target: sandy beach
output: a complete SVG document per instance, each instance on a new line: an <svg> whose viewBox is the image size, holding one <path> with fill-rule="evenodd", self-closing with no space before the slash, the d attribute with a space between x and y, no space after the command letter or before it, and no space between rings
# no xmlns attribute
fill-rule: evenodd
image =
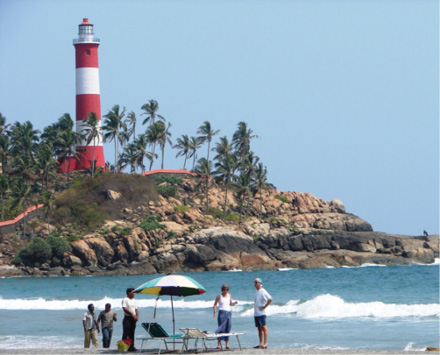
<svg viewBox="0 0 440 355"><path fill-rule="evenodd" d="M335 354L350 355L358 355L362 354L371 355L377 355L418 354L422 353L431 354L438 354L438 351L415 351L393 350L320 350L312 349L308 350L302 349L283 349L269 348L267 349L241 349L243 350L235 349L219 351L215 349L209 349L206 353L218 355L224 354L231 355L266 354L264 355L286 354L331 355ZM50 349L46 348L35 348L33 349L8 349L6 350L0 349L0 354L23 355L59 355L82 354L120 354L116 349L107 350L83 349L70 349L54 348ZM157 347L143 350L142 354L157 354L158 350ZM179 352L161 352L161 354L179 354ZM138 354L138 352L130 352L126 354ZM186 354L193 354L197 353L193 351Z"/></svg>

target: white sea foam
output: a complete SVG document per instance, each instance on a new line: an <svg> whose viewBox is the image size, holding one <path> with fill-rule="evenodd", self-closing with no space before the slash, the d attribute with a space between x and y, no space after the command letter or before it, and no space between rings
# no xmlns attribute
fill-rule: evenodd
<svg viewBox="0 0 440 355"><path fill-rule="evenodd" d="M96 309L104 309L106 303L112 304L112 308L116 310L121 309L122 298L112 298L104 297L103 299L97 300L49 300L41 298L29 299L4 299L0 298L0 309L7 310L74 310L79 309L83 310L87 309L88 304L93 303ZM187 309L201 309L212 308L213 304L213 301L207 301L199 300L191 301L179 298L174 298L173 303L174 308ZM142 298L137 298L136 301L139 308L154 307L156 304L156 298L150 298L146 299ZM157 301L157 308L171 308L171 298L167 296L164 296ZM253 303L246 301L239 301L239 306L235 307L234 311L241 311L242 306Z"/></svg>
<svg viewBox="0 0 440 355"><path fill-rule="evenodd" d="M352 303L346 302L340 297L328 294L318 296L311 300L304 302L297 300L292 300L283 305L272 304L265 312L269 315L273 315L294 316L307 319L331 319L354 318L371 318L375 319L390 318L415 317L440 317L440 304L416 304L412 305L402 304L389 304L377 301L377 302ZM241 313L242 316L253 316L253 309L249 309Z"/></svg>

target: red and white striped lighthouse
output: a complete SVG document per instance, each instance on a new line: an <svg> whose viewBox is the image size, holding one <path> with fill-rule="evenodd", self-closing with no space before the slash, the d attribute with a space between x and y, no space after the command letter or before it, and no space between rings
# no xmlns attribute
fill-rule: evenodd
<svg viewBox="0 0 440 355"><path fill-rule="evenodd" d="M100 89L99 80L98 49L100 42L99 38L94 37L93 24L89 23L88 18L84 18L82 23L79 26L78 38L73 41L75 49L76 65L76 132L81 133L84 128L83 120L89 117L90 113L94 112L99 120L99 138L97 138L88 145L86 140L79 143L76 148L81 148L81 154L85 157L81 158L82 168L77 163L76 170L79 170L90 167L94 156L96 161L96 167L102 166L104 169L105 163L102 140L101 123Z"/></svg>

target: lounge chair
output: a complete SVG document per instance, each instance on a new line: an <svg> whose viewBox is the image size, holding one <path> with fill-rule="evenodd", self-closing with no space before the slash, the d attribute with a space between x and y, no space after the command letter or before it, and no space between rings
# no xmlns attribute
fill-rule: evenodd
<svg viewBox="0 0 440 355"><path fill-rule="evenodd" d="M156 323L141 323L142 327L145 329L149 336L147 337L137 337L138 340L142 340L141 346L138 353L141 353L143 349L144 345L146 345L149 340L159 340L160 344L158 354L160 354L162 349L162 344L164 344L167 352L168 350L168 344L174 344L179 343L183 344L182 347L182 351L185 345L183 340L184 334L169 335L166 331L160 324Z"/></svg>
<svg viewBox="0 0 440 355"><path fill-rule="evenodd" d="M195 345L197 351L197 343L200 339L202 343L201 346L201 352L208 349L206 345L206 340L215 340L219 338L227 336L231 337L232 336L236 336L237 340L240 350L242 350L239 338L240 335L244 335L246 333L216 333L212 334L208 333L202 331L197 328L180 328L180 330L186 335L182 338L184 342L184 347L188 352L188 343L189 339L196 339Z"/></svg>

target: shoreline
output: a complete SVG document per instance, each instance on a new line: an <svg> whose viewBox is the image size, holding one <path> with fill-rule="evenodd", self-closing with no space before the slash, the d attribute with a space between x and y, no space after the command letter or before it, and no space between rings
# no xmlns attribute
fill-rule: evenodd
<svg viewBox="0 0 440 355"><path fill-rule="evenodd" d="M338 354L345 355L359 355L363 354L368 355L390 355L413 354L418 354L423 353L432 354L439 353L436 351L412 350L368 350L362 349L338 350L330 349L326 350L310 349L291 349L270 348L266 349L241 349L243 350L235 349L219 351L210 348L202 353L216 354L237 355L259 354L272 355L282 354L281 355L293 354L320 355ZM0 349L0 354L21 355L62 355L85 354L121 354L116 350L85 349L39 348L31 348L27 349ZM162 350L160 354L198 354L201 352L190 351L186 353L182 353L177 351L173 352L174 351L167 352ZM158 348L150 348L142 351L142 354L158 354ZM140 354L137 350L136 352L128 352L125 354Z"/></svg>

